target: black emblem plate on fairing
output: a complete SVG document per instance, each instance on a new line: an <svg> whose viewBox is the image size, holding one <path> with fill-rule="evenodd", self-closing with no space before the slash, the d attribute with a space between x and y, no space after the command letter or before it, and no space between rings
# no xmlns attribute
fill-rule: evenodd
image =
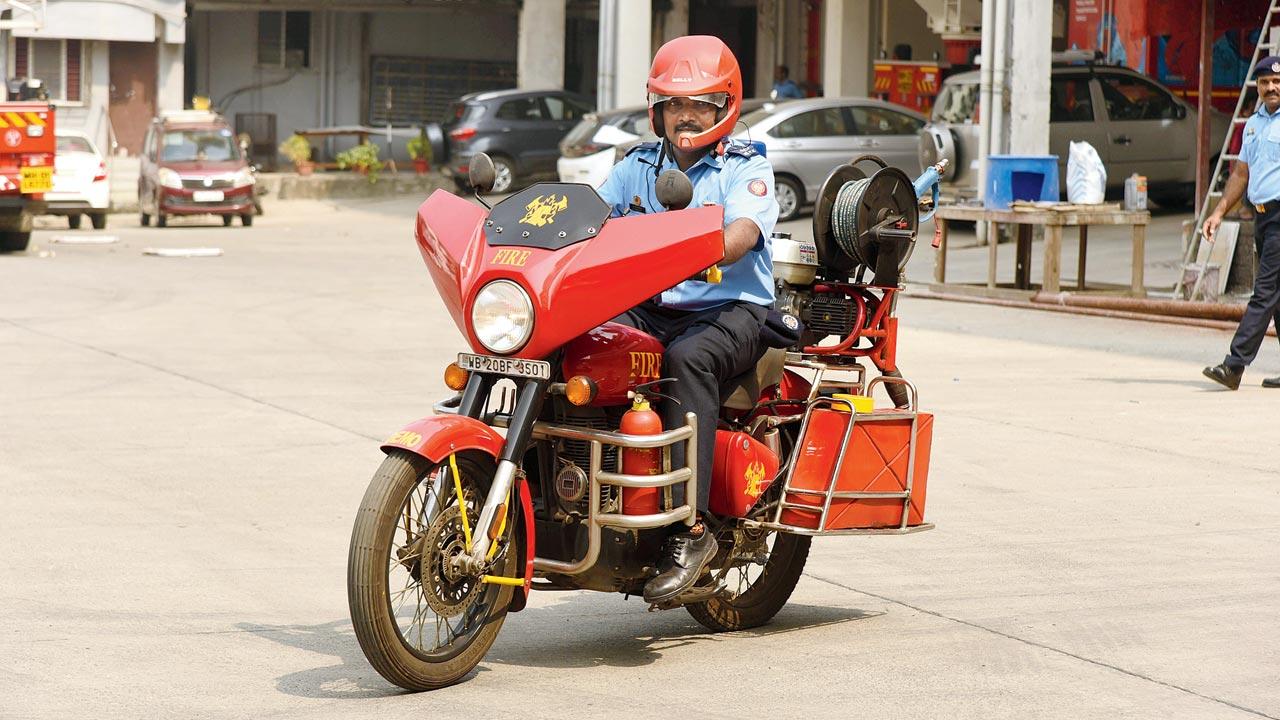
<svg viewBox="0 0 1280 720"><path fill-rule="evenodd" d="M486 241L491 246L516 246L555 250L595 237L599 234L610 213L610 208L589 185L574 183L537 183L507 198L494 206L484 227Z"/></svg>

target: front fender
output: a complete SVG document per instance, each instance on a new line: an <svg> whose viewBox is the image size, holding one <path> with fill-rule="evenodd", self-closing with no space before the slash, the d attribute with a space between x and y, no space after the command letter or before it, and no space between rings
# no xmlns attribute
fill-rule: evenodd
<svg viewBox="0 0 1280 720"><path fill-rule="evenodd" d="M474 418L456 415L436 415L422 418L405 426L382 444L381 449L385 452L398 448L414 453L434 463L439 463L453 453L468 450L479 450L493 457L498 457L505 439L491 427Z"/></svg>
<svg viewBox="0 0 1280 720"><path fill-rule="evenodd" d="M420 456L435 464L446 460L450 454L476 449L497 459L505 441L504 437L489 426L472 417L455 415L436 415L423 418L407 425L382 444L381 448L385 453L395 449L402 449ZM516 484L517 502L523 519L516 530L523 530L523 541L520 545L519 563L517 567L522 570L524 579L522 591L513 597L509 609L513 613L524 608L531 588L535 554L535 527L531 497L527 482L520 476Z"/></svg>

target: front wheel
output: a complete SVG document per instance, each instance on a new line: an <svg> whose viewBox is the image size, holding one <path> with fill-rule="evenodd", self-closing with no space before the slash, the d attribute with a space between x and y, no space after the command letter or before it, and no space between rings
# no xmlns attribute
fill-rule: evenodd
<svg viewBox="0 0 1280 720"><path fill-rule="evenodd" d="M715 632L743 630L765 624L777 614L788 600L796 585L806 563L812 537L786 533L766 533L759 531L735 530L735 554L724 578L726 589L721 595L701 603L686 605L688 611L697 622Z"/></svg>
<svg viewBox="0 0 1280 720"><path fill-rule="evenodd" d="M474 525L494 471L493 459L478 453L460 453L455 457L465 500L460 504L448 462L435 464L407 452L394 452L386 458L369 485L355 521L348 561L348 599L355 634L369 663L387 680L408 690L430 690L457 683L476 666L493 643L501 627L515 590L512 586L481 583L480 578L455 571L449 559L465 551L464 510L467 524ZM512 538L521 537L511 521L498 541L491 573L507 577L516 576L518 561Z"/></svg>

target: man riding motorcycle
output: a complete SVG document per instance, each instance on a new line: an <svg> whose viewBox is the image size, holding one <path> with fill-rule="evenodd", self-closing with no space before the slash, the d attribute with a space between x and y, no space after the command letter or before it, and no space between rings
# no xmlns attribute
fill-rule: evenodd
<svg viewBox="0 0 1280 720"><path fill-rule="evenodd" d="M694 185L691 205L716 204L724 207L724 241L723 278L718 284L690 278L614 320L650 333L666 345L661 376L676 379L664 389L680 403L662 402L664 427L683 425L685 411L697 414L697 457L710 459L714 451L718 411L728 390L724 384L755 366L764 351L759 334L774 298L770 239L778 214L771 164L748 144L728 141L740 115L742 83L738 60L720 39L708 36L685 36L666 43L656 53L647 82L649 117L660 142L640 144L625 156L598 191L616 215L662 212L655 198L655 181L662 171L678 166ZM670 538L658 574L644 586L645 601L662 603L692 586L717 549L716 537L701 522L708 509L712 462L698 462L698 524ZM682 451L673 452L673 464L683 465Z"/></svg>

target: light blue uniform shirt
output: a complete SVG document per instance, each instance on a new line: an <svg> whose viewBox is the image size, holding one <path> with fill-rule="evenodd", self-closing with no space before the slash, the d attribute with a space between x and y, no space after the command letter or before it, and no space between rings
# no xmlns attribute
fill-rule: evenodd
<svg viewBox="0 0 1280 720"><path fill-rule="evenodd" d="M1280 112L1268 115L1264 104L1246 122L1240 154L1240 158L1249 166L1247 197L1250 203L1261 204L1280 199Z"/></svg>
<svg viewBox="0 0 1280 720"><path fill-rule="evenodd" d="M751 219L760 232L756 245L735 263L720 266L724 276L719 284L687 280L660 294L660 305L687 310L702 310L733 301L746 301L769 307L774 300L771 237L779 212L774 195L774 179L771 164L746 143L732 142L722 155L711 150L685 172L694 187L690 208L712 203L724 206L724 226L743 218ZM597 192L611 207L612 217L638 213L628 207L635 202L649 214L666 211L657 201L654 187L657 174L677 165L669 154L655 173L659 152L659 143L645 143L631 150L614 169Z"/></svg>

